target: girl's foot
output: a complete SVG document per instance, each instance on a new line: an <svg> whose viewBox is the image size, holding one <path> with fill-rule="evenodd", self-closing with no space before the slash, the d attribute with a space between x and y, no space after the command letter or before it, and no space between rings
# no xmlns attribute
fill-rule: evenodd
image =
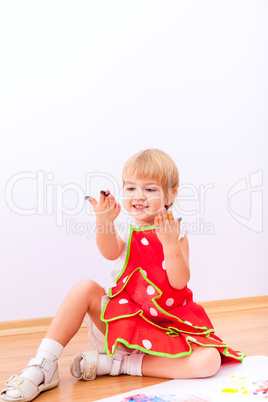
<svg viewBox="0 0 268 402"><path fill-rule="evenodd" d="M70 370L72 375L77 379L90 380L94 380L97 376L110 374L108 375L116 376L122 374L127 374L137 376L142 376L142 362L144 354L135 351L131 353L126 351L123 349L118 349L113 357L108 357L104 351L92 350L84 351L76 355L71 364Z"/></svg>
<svg viewBox="0 0 268 402"><path fill-rule="evenodd" d="M29 364L25 370L25 373L29 372L35 375L37 370L42 378L41 383L37 385L31 380L23 375L19 376L14 375L8 380L6 384L6 388L2 391L0 397L0 401L31 401L38 396L41 392L49 390L56 387L59 383L58 365L56 359L54 362L50 362L43 358L37 358L37 357L30 360Z"/></svg>
<svg viewBox="0 0 268 402"><path fill-rule="evenodd" d="M39 346L36 357L30 361L26 368L22 372L20 376L12 376L7 382L7 387L0 393L0 400L5 401L31 401L43 391L56 387L59 383L58 366L57 361L61 354L63 349L62 345L52 339L44 338Z"/></svg>

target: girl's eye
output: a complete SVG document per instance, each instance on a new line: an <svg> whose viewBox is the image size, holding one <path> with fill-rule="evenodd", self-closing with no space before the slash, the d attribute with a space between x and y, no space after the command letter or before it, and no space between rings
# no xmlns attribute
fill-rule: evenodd
<svg viewBox="0 0 268 402"><path fill-rule="evenodd" d="M133 187L127 187L126 190L129 191L133 191L136 189Z"/></svg>
<svg viewBox="0 0 268 402"><path fill-rule="evenodd" d="M153 188L147 188L146 191L151 192L157 191Z"/></svg>

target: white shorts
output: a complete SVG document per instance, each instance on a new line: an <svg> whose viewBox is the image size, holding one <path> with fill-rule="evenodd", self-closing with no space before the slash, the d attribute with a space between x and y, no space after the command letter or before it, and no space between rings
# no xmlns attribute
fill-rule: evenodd
<svg viewBox="0 0 268 402"><path fill-rule="evenodd" d="M100 331L94 324L88 314L87 313L84 319L84 322L88 329L88 332L89 340L94 349L103 350L105 349L105 337ZM105 304L109 301L109 297L105 288L106 295L102 297L101 304L101 310L104 308Z"/></svg>

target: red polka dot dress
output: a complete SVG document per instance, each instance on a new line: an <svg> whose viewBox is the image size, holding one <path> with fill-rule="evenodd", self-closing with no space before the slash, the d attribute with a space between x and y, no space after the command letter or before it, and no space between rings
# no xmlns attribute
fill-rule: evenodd
<svg viewBox="0 0 268 402"><path fill-rule="evenodd" d="M107 354L111 357L120 343L130 348L137 349L148 354L174 358L191 354L193 344L217 348L223 357L223 361L243 361L244 353L232 350L216 335L213 327L207 315L202 307L194 302L192 292L187 286L180 290L172 288L168 282L162 246L156 235L154 227L144 228L135 228L131 225L125 264L116 281L116 285L109 289L109 300L104 307L101 316L106 325L105 345Z"/></svg>

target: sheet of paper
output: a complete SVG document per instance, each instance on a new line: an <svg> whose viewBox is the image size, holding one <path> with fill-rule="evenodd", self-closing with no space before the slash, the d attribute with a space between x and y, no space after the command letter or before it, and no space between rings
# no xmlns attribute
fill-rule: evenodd
<svg viewBox="0 0 268 402"><path fill-rule="evenodd" d="M268 356L252 356L244 358L243 363L223 365L217 375L210 378L202 379L180 380L173 380L160 384L136 390L123 394L99 400L99 402L162 402L231 402L242 401L246 402L251 401L268 401L268 393L263 393L267 390L268 378Z"/></svg>

